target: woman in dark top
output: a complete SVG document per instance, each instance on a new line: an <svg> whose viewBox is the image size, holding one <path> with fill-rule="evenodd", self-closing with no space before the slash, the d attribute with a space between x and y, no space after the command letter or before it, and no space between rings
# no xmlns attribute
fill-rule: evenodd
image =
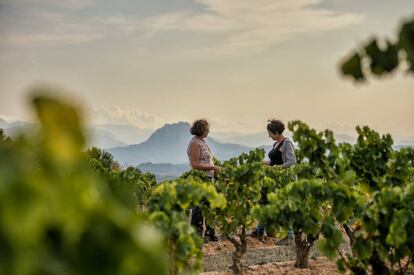
<svg viewBox="0 0 414 275"><path fill-rule="evenodd" d="M283 168L287 168L295 164L296 164L296 157L294 151L294 146L291 140L283 135L285 128L284 124L279 120L270 120L268 124L267 123L267 128L268 134L271 139L275 141L272 149L269 153L268 156L270 160L268 161L264 161L264 164L272 166L279 166Z"/></svg>
<svg viewBox="0 0 414 275"><path fill-rule="evenodd" d="M275 141L272 148L268 154L269 160L264 160L263 162L265 165L281 167L282 168L287 168L291 166L296 164L296 157L294 151L294 146L291 140L283 135L285 129L285 125L279 120L269 120L267 127L268 134L271 139ZM263 240L264 234L265 228L266 228L265 224L259 224L256 229L251 235ZM287 233L289 238L292 236L293 232L291 230ZM265 202L267 198L263 197L263 202ZM284 240L278 244L285 244ZM263 194L261 195L266 196L268 194ZM270 235L268 231L268 235Z"/></svg>

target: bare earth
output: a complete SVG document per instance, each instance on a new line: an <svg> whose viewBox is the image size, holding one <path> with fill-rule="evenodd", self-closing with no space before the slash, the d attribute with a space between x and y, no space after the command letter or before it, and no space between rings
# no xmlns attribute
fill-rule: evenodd
<svg viewBox="0 0 414 275"><path fill-rule="evenodd" d="M252 265L244 269L244 274L301 274L305 275L312 274L322 275L327 274L341 274L337 269L335 262L323 257L318 257L310 260L308 268L302 269L294 267L294 261L288 260L277 262L270 262L257 265ZM203 247L203 251L206 257L214 255L222 255L230 253L234 251L233 245L228 241L222 240L222 241L206 243ZM280 247L275 245L277 240L266 236L263 242L251 237L247 237L247 246L249 251L260 251L264 248L272 249L276 247L289 249L290 251L294 247ZM232 274L231 272L217 271L212 271L200 273L206 275L217 275ZM209 270L208 266L205 266L205 270Z"/></svg>
<svg viewBox="0 0 414 275"><path fill-rule="evenodd" d="M203 251L204 255L209 255L222 252L232 252L234 251L234 247L230 241L225 240L221 240L217 242L210 242L203 245ZM272 238L265 236L263 242L255 238L247 236L247 245L248 249L253 249L266 247L275 246L276 244L277 239L276 238Z"/></svg>
<svg viewBox="0 0 414 275"><path fill-rule="evenodd" d="M252 275L279 274L288 274L311 275L318 275L341 274L337 269L336 264L325 257L321 257L316 259L311 259L309 263L309 268L304 269L296 268L294 266L294 262L290 261L278 263L267 263L269 264L251 266L244 269L244 274ZM226 275L233 274L230 272L204 272L200 274L207 275Z"/></svg>

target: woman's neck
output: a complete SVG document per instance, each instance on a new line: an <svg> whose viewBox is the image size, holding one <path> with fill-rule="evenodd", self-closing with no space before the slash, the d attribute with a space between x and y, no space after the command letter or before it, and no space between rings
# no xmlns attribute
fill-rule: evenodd
<svg viewBox="0 0 414 275"><path fill-rule="evenodd" d="M278 135L280 136L277 136L276 141L279 143L286 138L282 135Z"/></svg>

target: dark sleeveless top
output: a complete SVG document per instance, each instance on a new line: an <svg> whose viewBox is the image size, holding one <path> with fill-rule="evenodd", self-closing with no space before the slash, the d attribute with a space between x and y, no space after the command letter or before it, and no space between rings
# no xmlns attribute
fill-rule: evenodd
<svg viewBox="0 0 414 275"><path fill-rule="evenodd" d="M268 156L270 160L270 166L278 165L282 165L283 164L282 153L280 150L281 145L284 143L285 139L283 139L280 143L269 152Z"/></svg>

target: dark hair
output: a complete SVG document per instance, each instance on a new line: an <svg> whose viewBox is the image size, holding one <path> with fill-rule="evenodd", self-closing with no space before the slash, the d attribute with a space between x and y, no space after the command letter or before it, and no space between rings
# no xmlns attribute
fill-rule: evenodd
<svg viewBox="0 0 414 275"><path fill-rule="evenodd" d="M285 129L285 126L282 121L273 119L269 120L268 119L267 130L274 134L282 134Z"/></svg>
<svg viewBox="0 0 414 275"><path fill-rule="evenodd" d="M204 132L208 129L209 125L208 121L205 119L199 119L194 122L190 129L191 134L197 136L202 136Z"/></svg>

